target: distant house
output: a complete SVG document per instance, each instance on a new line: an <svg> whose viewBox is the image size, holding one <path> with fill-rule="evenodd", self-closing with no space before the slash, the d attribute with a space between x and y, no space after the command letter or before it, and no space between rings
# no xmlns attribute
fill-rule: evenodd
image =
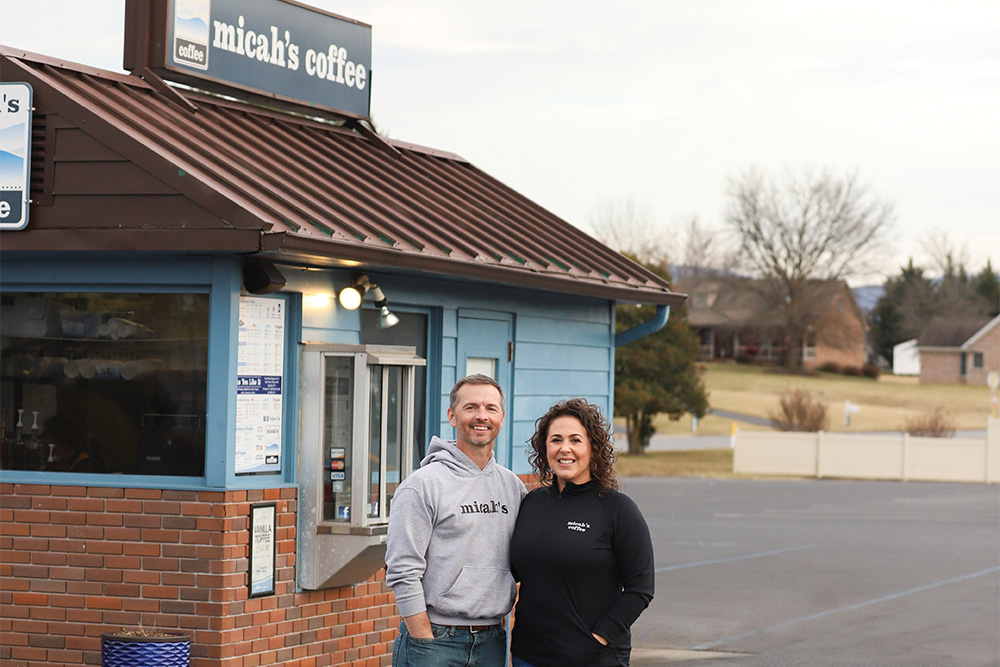
<svg viewBox="0 0 1000 667"><path fill-rule="evenodd" d="M919 376L921 369L919 352L917 346L917 339L911 339L898 344L893 347L893 356L892 371L894 375L901 376Z"/></svg>
<svg viewBox="0 0 1000 667"><path fill-rule="evenodd" d="M933 317L918 338L918 349L920 356L920 383L967 384L985 384L989 371L1000 371L1000 316L991 319L985 317L959 318Z"/></svg>
<svg viewBox="0 0 1000 667"><path fill-rule="evenodd" d="M744 278L715 278L695 282L681 281L674 283L674 288L690 295L687 304L689 326L698 332L700 343L699 359L703 360L734 359L767 363L781 363L787 351L783 340L782 319L776 315L772 300L766 294L763 282ZM818 368L828 363L860 368L865 362L865 336L868 326L851 290L844 281L811 281L809 298L819 305L815 320L806 324L806 334L800 345L804 369Z"/></svg>

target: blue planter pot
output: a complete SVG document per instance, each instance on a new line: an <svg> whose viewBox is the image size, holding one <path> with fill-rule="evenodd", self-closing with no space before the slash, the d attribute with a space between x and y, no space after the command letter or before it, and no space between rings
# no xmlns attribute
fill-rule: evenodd
<svg viewBox="0 0 1000 667"><path fill-rule="evenodd" d="M180 632L168 632L166 636L156 637L128 636L113 634L102 634L102 667L189 667L190 661L191 638L189 634Z"/></svg>

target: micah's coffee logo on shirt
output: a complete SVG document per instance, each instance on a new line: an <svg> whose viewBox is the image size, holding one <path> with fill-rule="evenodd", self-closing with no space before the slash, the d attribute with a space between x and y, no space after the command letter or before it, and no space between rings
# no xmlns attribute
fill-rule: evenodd
<svg viewBox="0 0 1000 667"><path fill-rule="evenodd" d="M498 513L507 514L509 513L507 506L496 501L491 501L482 503L460 504L461 514Z"/></svg>
<svg viewBox="0 0 1000 667"><path fill-rule="evenodd" d="M567 521L567 529L579 532L586 532L590 527L589 523L573 521Z"/></svg>

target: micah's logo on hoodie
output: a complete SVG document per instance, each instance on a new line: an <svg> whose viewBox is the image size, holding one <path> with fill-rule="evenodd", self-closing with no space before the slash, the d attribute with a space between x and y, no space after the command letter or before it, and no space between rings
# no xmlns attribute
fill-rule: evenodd
<svg viewBox="0 0 1000 667"><path fill-rule="evenodd" d="M494 500L488 502L480 503L464 504L460 505L461 514L486 513L497 513L508 514L508 507Z"/></svg>

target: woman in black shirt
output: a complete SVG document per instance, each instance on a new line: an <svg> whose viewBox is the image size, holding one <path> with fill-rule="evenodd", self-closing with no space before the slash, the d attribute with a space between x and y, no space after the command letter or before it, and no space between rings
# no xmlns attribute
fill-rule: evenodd
<svg viewBox="0 0 1000 667"><path fill-rule="evenodd" d="M512 636L513 667L627 667L631 648L630 627L651 601L654 590L654 559L649 530L634 501L618 491L619 483L613 469L613 439L611 428L597 407L580 398L558 403L536 422L536 431L531 440L531 463L542 484L523 499L511 543L511 566L520 587Z"/></svg>

